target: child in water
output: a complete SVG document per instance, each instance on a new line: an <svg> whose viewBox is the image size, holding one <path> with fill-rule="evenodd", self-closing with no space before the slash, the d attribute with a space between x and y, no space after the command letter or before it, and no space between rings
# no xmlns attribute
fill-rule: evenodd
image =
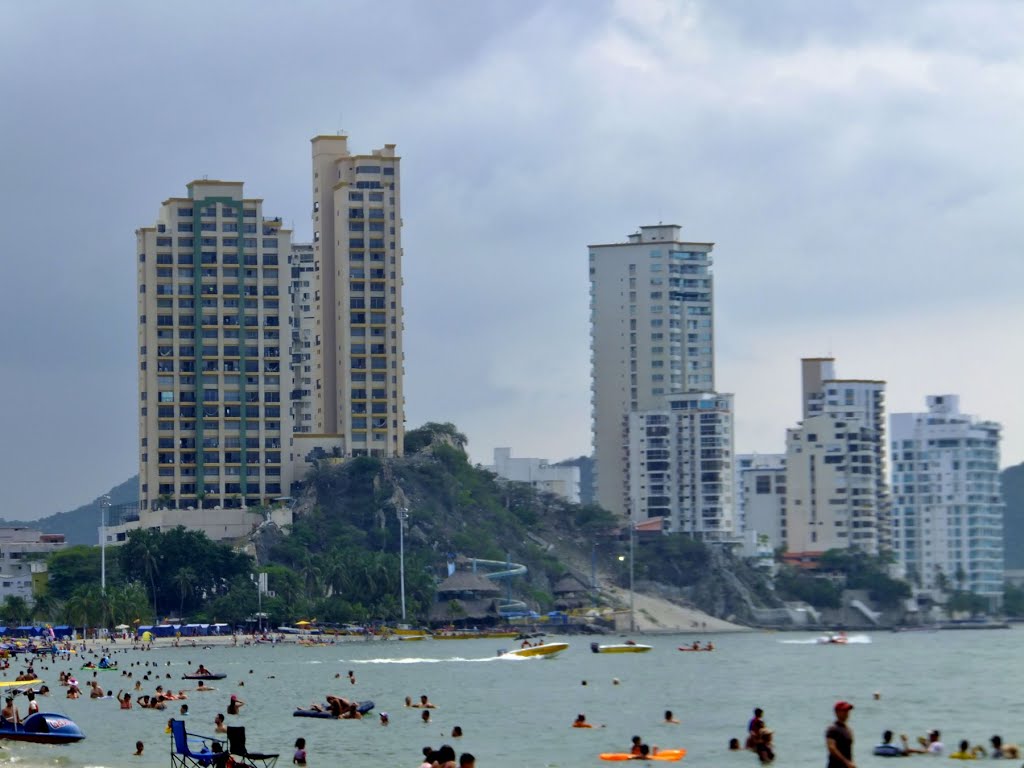
<svg viewBox="0 0 1024 768"><path fill-rule="evenodd" d="M295 752L293 756L293 764L300 766L306 766L307 762L306 751L306 744L305 739L300 737L295 741Z"/></svg>

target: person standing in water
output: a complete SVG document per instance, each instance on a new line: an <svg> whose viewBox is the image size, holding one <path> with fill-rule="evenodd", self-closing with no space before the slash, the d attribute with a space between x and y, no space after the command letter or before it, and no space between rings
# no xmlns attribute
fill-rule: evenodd
<svg viewBox="0 0 1024 768"><path fill-rule="evenodd" d="M825 735L828 754L827 768L856 768L853 758L852 751L854 737L851 729L847 724L853 705L845 701L836 702L834 709L836 720L826 731Z"/></svg>

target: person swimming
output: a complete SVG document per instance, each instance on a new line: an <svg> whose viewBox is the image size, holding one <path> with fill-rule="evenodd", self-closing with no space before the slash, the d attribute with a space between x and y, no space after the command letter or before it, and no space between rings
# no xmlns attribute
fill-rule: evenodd
<svg viewBox="0 0 1024 768"><path fill-rule="evenodd" d="M577 716L572 725L572 727L577 728L592 728L593 726L589 723L586 722L585 714L581 713L577 715Z"/></svg>

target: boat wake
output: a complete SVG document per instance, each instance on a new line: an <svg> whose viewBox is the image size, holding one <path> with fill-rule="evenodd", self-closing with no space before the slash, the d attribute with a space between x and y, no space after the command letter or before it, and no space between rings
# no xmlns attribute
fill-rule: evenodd
<svg viewBox="0 0 1024 768"><path fill-rule="evenodd" d="M339 662L354 664L425 664L448 663L465 663L486 662L495 661L498 657L476 658L453 657L447 658L432 658L407 657L403 658L385 658L363 659L359 660L353 659L339 659Z"/></svg>
<svg viewBox="0 0 1024 768"><path fill-rule="evenodd" d="M825 645L830 643L825 643L819 642L819 638L815 638L797 639L790 639L777 641L783 644L808 645ZM848 635L844 644L850 645L853 644L870 644L872 641L870 636L866 635Z"/></svg>

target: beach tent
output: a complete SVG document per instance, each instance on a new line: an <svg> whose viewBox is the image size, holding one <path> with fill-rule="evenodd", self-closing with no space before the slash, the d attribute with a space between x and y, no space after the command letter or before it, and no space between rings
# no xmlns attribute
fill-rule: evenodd
<svg viewBox="0 0 1024 768"><path fill-rule="evenodd" d="M8 627L4 626L0 628L0 636L5 636L8 632Z"/></svg>
<svg viewBox="0 0 1024 768"><path fill-rule="evenodd" d="M157 637L173 637L180 628L180 625L162 624L153 628L153 634Z"/></svg>
<svg viewBox="0 0 1024 768"><path fill-rule="evenodd" d="M16 628L15 632L18 636L25 637L35 636L41 634L40 628L33 626L21 626Z"/></svg>
<svg viewBox="0 0 1024 768"><path fill-rule="evenodd" d="M66 639L72 637L74 631L72 627L65 625L60 625L52 628L53 629L54 637L58 639Z"/></svg>
<svg viewBox="0 0 1024 768"><path fill-rule="evenodd" d="M215 634L218 635L223 634L227 634L229 629L229 625L225 623L215 623L211 625L211 634Z"/></svg>
<svg viewBox="0 0 1024 768"><path fill-rule="evenodd" d="M136 629L137 635L140 638L146 633L152 634L153 627L150 625L141 625Z"/></svg>

